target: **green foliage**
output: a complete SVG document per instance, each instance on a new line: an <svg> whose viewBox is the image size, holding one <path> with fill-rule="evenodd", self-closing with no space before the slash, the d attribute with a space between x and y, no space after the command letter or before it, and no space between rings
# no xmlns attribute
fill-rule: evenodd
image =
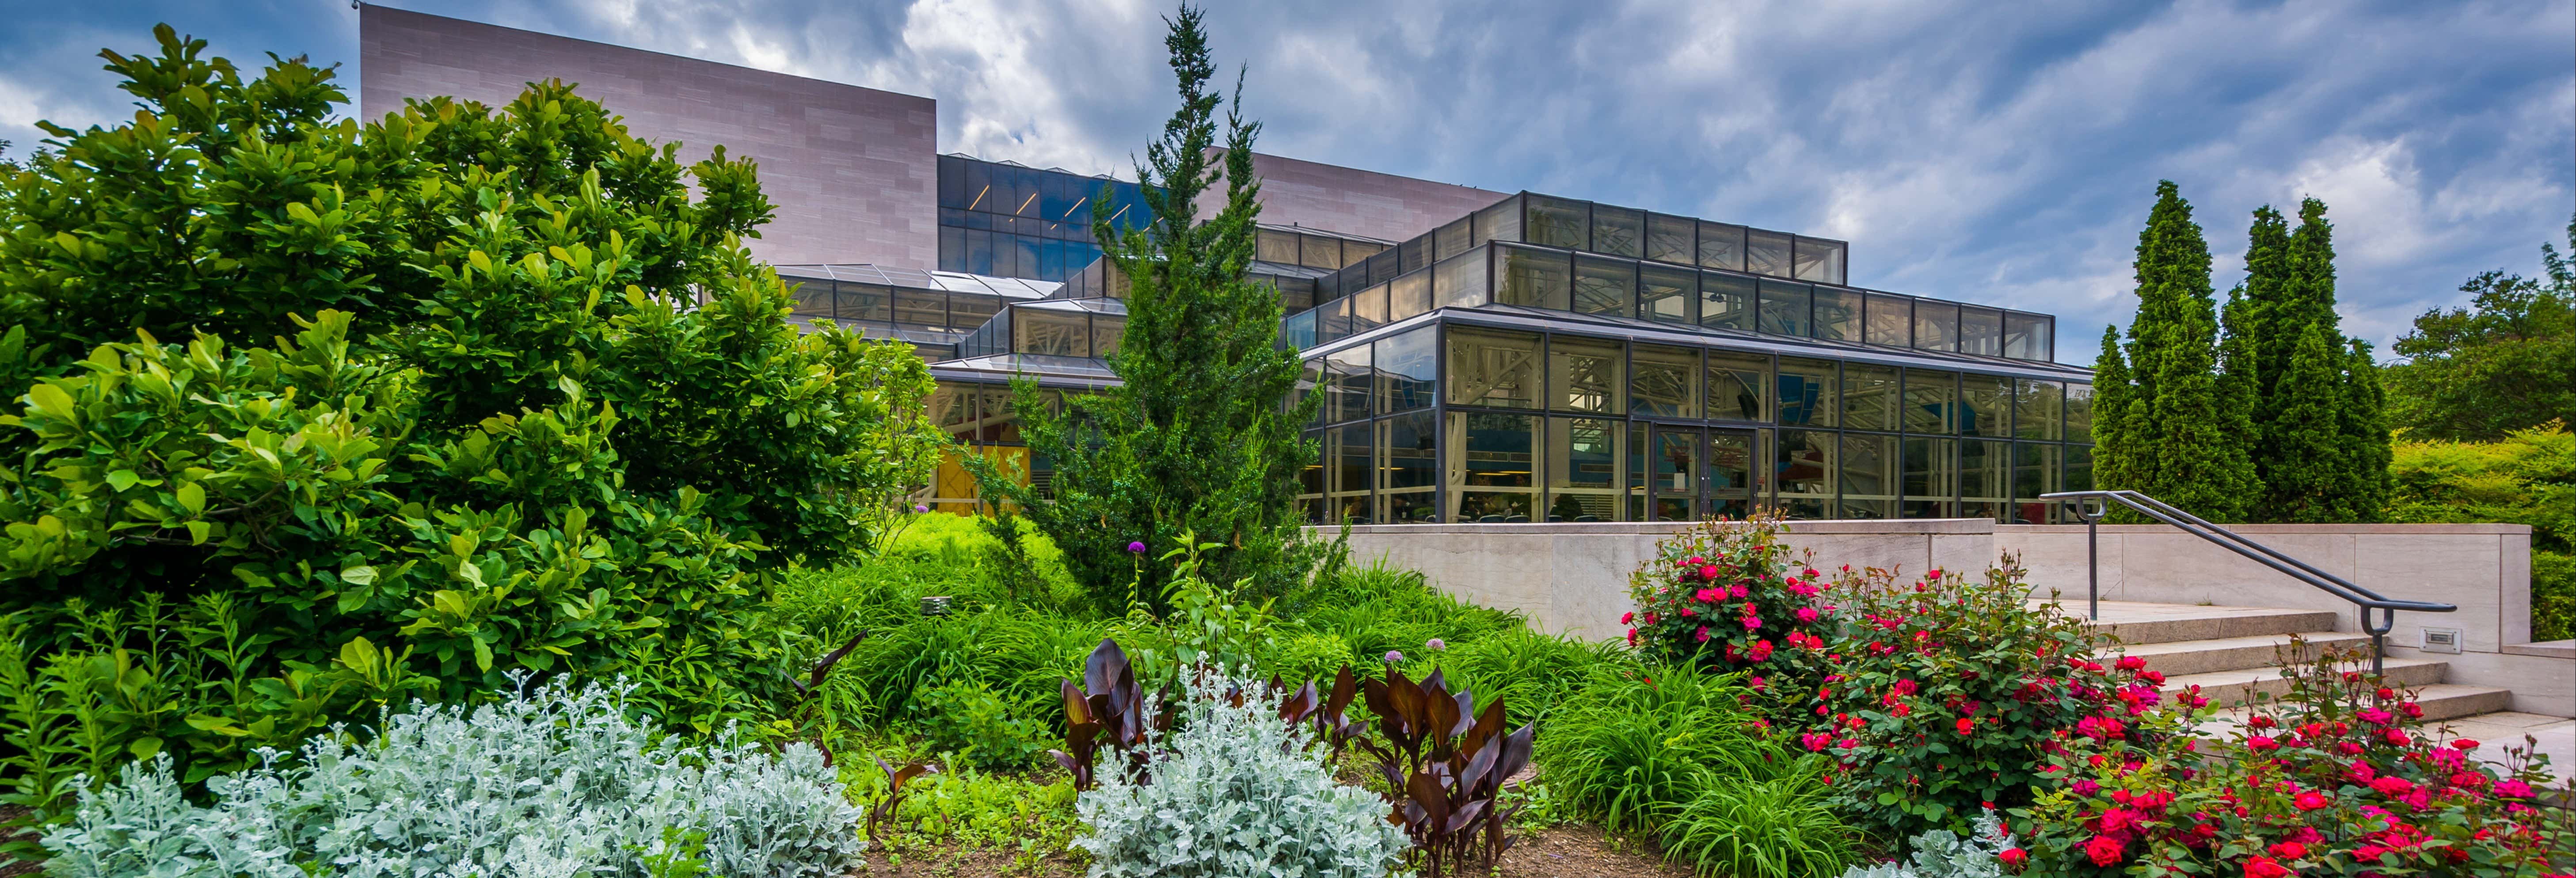
<svg viewBox="0 0 2576 878"><path fill-rule="evenodd" d="M1176 732L1157 742L1150 784L1128 778L1126 771L1103 771L1100 785L1075 803L1088 832L1074 843L1093 855L1090 874L1100 876L1225 875L1285 875L1372 878L1387 874L1406 850L1405 837L1386 820L1386 803L1362 788L1336 783L1312 737L1280 718L1278 702L1263 697L1254 681L1204 677L1192 680L1182 694L1186 716Z"/></svg>
<svg viewBox="0 0 2576 878"><path fill-rule="evenodd" d="M2404 522L2499 522L2531 525L2532 640L2543 641L2576 637L2576 440L2561 423L2552 422L2508 433L2500 442L2468 442L2437 440L2408 441L2397 444L2390 469L2396 488L2389 519Z"/></svg>
<svg viewBox="0 0 2576 878"><path fill-rule="evenodd" d="M2106 472L2120 480L2096 479L2105 488L2137 490L2215 521L2241 521L2244 501L2258 484L2241 430L2241 384L2221 380L2219 327L2209 279L2211 257L2199 226L2173 183L2164 180L2136 250L2138 312L2129 329L2125 361L2131 385L2108 394L2128 409L2108 434L2097 436L2097 458L2110 461ZM2097 375L2097 393L2105 382Z"/></svg>
<svg viewBox="0 0 2576 878"><path fill-rule="evenodd" d="M646 144L561 82L537 83L504 108L434 98L370 123L331 117L345 101L334 70L278 58L254 79L162 26L158 57L103 53L142 108L130 124L77 131L48 125L51 147L0 179L0 370L20 402L0 423L1 612L13 614L12 650L0 673L30 692L0 734L37 742L67 724L97 732L73 764L162 745L191 780L410 690L445 700L481 697L525 672L632 678L636 705L663 721L709 733L731 718L761 718L793 668L823 651L800 631L765 623L763 604L779 570L861 557L894 518L895 498L927 477L945 440L922 411L932 380L909 346L787 323L791 297L738 243L770 215L751 164L724 154L683 166L673 144ZM129 722L82 719L79 678L107 666L151 708ZM6 776L43 804L61 767L19 763Z"/></svg>
<svg viewBox="0 0 2576 878"><path fill-rule="evenodd" d="M1779 876L1835 875L1856 856L1857 837L1831 800L1831 759L1796 752L1781 743L1745 705L1756 694L1740 685L1741 675L1709 674L1690 664L1594 668L1587 685L1557 708L1534 749L1548 798L1566 811L1614 830L1659 834L1668 860L1684 863L1698 873Z"/></svg>
<svg viewBox="0 0 2576 878"><path fill-rule="evenodd" d="M203 808L183 798L166 754L123 768L119 781L99 791L83 790L75 819L44 835L48 873L79 878L235 878L304 878L324 865L354 875L711 874L765 878L820 878L860 865L859 815L817 750L797 743L774 752L762 745L727 740L693 747L630 719L613 691L558 683L475 707L422 705L382 718L382 729L361 744L344 735L316 736L293 758L272 760L208 783L211 801Z"/></svg>
<svg viewBox="0 0 2576 878"><path fill-rule="evenodd" d="M2011 808L2029 802L2044 756L2069 736L2121 734L2132 706L2155 703L2164 678L2133 658L2109 669L2092 659L2092 639L2080 620L2050 604L2033 605L2020 569L1990 568L1981 581L1950 574L1903 581L1875 568L1845 576L1821 597L1840 606L1841 632L1823 645L1799 651L1828 672L1816 689L1776 705L1775 722L1800 728L1803 748L1832 754L1848 768L1833 783L1838 804L1856 821L1890 837L1904 837L1933 828L1967 831L1973 818L1989 807Z"/></svg>
<svg viewBox="0 0 2576 878"><path fill-rule="evenodd" d="M2260 705L2210 738L2187 731L2211 728L2213 709L2153 711L2138 721L2151 734L2078 737L2050 761L2048 789L2030 807L2012 812L2028 830L2021 840L2030 875L2109 876L2141 872L2286 878L2294 874L2467 875L2536 878L2562 870L2575 832L2561 807L2543 802L2549 760L2513 746L2450 738L2449 732L2422 728L2420 704L2364 672L2364 651L2325 649L2314 660L2285 669L2290 691L2275 703Z"/></svg>
<svg viewBox="0 0 2576 878"><path fill-rule="evenodd" d="M1280 596L1306 577L1326 550L1301 534L1294 498L1297 475L1317 451L1299 435L1321 397L1286 406L1301 367L1295 353L1275 345L1282 306L1275 290L1245 279L1253 254L1259 184L1252 168L1252 146L1261 126L1241 116L1239 82L1235 102L1224 114L1224 207L1201 224L1194 204L1220 174L1210 163L1222 96L1207 87L1213 73L1198 10L1184 6L1171 22L1167 45L1183 103L1137 168L1152 223L1120 235L1110 224L1106 198L1094 202L1093 228L1111 268L1131 282L1124 335L1109 362L1121 385L1067 400L1062 413L1050 410L1032 382L1019 382L1012 406L1033 454L1055 462L1049 497L976 455L964 458L986 495L1019 507L1063 548L1069 565L1103 608L1119 607L1120 589L1136 571L1126 548L1132 541L1159 547L1185 531L1228 548L1210 561L1207 577L1216 582L1247 581L1252 597ZM1161 613L1170 573L1148 568L1137 589L1154 613Z"/></svg>
<svg viewBox="0 0 2576 878"><path fill-rule="evenodd" d="M1826 619L1809 601L1817 592L1817 571L1792 554L1779 537L1782 527L1778 518L1758 516L1745 522L1704 522L1657 542L1654 556L1630 574L1629 596L1637 611L1619 620L1629 627L1628 642L1665 661L1690 661L1727 670L1746 669L1758 676L1774 673L1773 657L1779 648L1805 642Z"/></svg>
<svg viewBox="0 0 2576 878"><path fill-rule="evenodd" d="M2535 279L2490 270L2466 281L2459 289L2473 298L2469 308L2432 309L2415 318L2413 331L2399 338L2392 351L2407 362L2386 368L2390 423L2407 430L2409 438L2491 442L2504 439L2509 433L2555 420L2576 424L2576 268L2554 245L2542 244L2543 276ZM2567 229L2569 249L2576 252L2576 218Z"/></svg>
<svg viewBox="0 0 2576 878"><path fill-rule="evenodd" d="M1732 675L1708 675L1687 664L1595 668L1587 686L1560 706L1535 745L1534 759L1551 792L1574 812L1613 830L1652 830L1663 826L1672 810L1694 798L1709 785L1733 777L1778 775L1798 755L1770 741L1741 702L1752 694Z"/></svg>
<svg viewBox="0 0 2576 878"><path fill-rule="evenodd" d="M1010 716L1010 708L981 680L959 680L920 692L918 710L923 715L922 728L933 748L979 768L1007 770L1031 768L1045 752L1049 733L1032 718Z"/></svg>
<svg viewBox="0 0 2576 878"><path fill-rule="evenodd" d="M2338 439L2338 412L2347 401L2339 385L2344 351L2326 340L2327 328L2312 323L2299 333L2298 342L2270 402L2278 407L2267 425L2266 456L2257 461L2265 464L2266 498L2257 515L2265 520L2319 523L2343 520L2348 509L2341 492L2344 471L2352 464Z"/></svg>
<svg viewBox="0 0 2576 878"><path fill-rule="evenodd" d="M2274 522L2368 522L2381 520L2387 500L2386 461L2389 452L2378 367L2371 361L2366 343L2341 335L2335 301L2332 231L2321 200L2302 200L2299 227L2292 232L2283 217L2269 206L2255 210L2246 259L2248 279L2227 307L2225 346L2240 353L2228 357L2223 378L2239 388L2234 400L2249 414L2243 426L2262 493L2245 509L2248 520Z"/></svg>
<svg viewBox="0 0 2576 878"><path fill-rule="evenodd" d="M1812 757L1798 760L1777 776L1712 784L1676 810L1660 834L1666 861L1689 864L1699 876L1740 876L1744 878L1821 878L1839 875L1857 856L1858 840L1824 790L1833 773L1830 760Z"/></svg>
<svg viewBox="0 0 2576 878"><path fill-rule="evenodd" d="M2003 852L2013 848L2010 832L1993 813L1978 816L1972 833L1964 835L1941 829L1929 830L1910 839L1907 845L1910 855L1906 861L1875 864L1867 867L1852 867L1841 878L2003 878L2008 874ZM2016 852L2015 858L2026 860L2027 852Z"/></svg>

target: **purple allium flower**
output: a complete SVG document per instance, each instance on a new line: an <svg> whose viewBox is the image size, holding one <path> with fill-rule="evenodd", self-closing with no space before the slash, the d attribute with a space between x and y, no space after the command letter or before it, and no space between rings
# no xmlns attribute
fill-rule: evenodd
<svg viewBox="0 0 2576 878"><path fill-rule="evenodd" d="M927 513L929 509L926 504L916 504L913 508L916 513Z"/></svg>
<svg viewBox="0 0 2576 878"><path fill-rule="evenodd" d="M1128 551L1140 554L1145 551L1146 547L1145 543L1138 541L1131 541L1127 547Z"/></svg>
<svg viewBox="0 0 2576 878"><path fill-rule="evenodd" d="M1385 654L1384 659L1387 663L1392 664L1403 662L1403 655L1400 651L1390 650Z"/></svg>
<svg viewBox="0 0 2576 878"><path fill-rule="evenodd" d="M1445 642L1439 638L1431 638L1426 642L1426 647L1433 651L1445 650Z"/></svg>

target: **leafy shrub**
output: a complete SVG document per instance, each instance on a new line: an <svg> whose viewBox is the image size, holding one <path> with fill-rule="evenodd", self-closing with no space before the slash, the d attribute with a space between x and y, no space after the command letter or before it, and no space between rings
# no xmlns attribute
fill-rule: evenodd
<svg viewBox="0 0 2576 878"><path fill-rule="evenodd" d="M2531 525L2532 640L2543 641L2576 637L2576 438L2563 422L2554 421L2508 433L2495 442L2407 441L2395 445L2390 470L2393 488L2387 519L2404 522L2505 522Z"/></svg>
<svg viewBox="0 0 2576 878"><path fill-rule="evenodd" d="M1791 558L1789 549L1779 541L1780 519L1759 516L1742 522L1702 522L1657 544L1655 555L1631 574L1629 592L1636 609L1622 618L1630 644L1666 661L1688 660L1726 670L1749 669L1758 677L1776 676L1774 658L1783 648L1811 643L1817 632L1828 627L1831 608L1817 606L1813 599L1820 590L1819 572Z"/></svg>
<svg viewBox="0 0 2576 878"><path fill-rule="evenodd" d="M251 770L210 780L213 805L199 808L183 798L166 755L124 767L119 781L101 791L83 790L74 820L44 836L51 874L87 878L244 875L304 878L306 863L322 863L350 874L644 874L646 857L687 854L712 874L784 878L833 875L860 863L859 816L817 750L795 743L775 754L753 745L688 746L628 719L617 696L596 686L576 691L560 680L523 697L509 696L473 709L417 704L411 713L390 714L374 742L354 746L334 735L311 739L297 759L270 758Z"/></svg>
<svg viewBox="0 0 2576 878"><path fill-rule="evenodd" d="M1630 652L1614 642L1587 643L1570 635L1545 635L1523 628L1510 628L1461 643L1443 643L1441 649L1407 650L1408 667L1421 667L1423 674L1437 668L1459 687L1506 702L1511 726L1547 720L1554 710L1590 679L1593 668L1627 662Z"/></svg>
<svg viewBox="0 0 2576 878"><path fill-rule="evenodd" d="M1313 582L1276 602L1281 637L1304 633L1339 638L1349 649L1348 656L1324 668L1346 663L1374 674L1386 652L1399 651L1417 657L1426 643L1436 639L1455 646L1527 627L1523 618L1515 613L1474 606L1432 587L1420 572L1386 566L1382 561L1317 575Z"/></svg>
<svg viewBox="0 0 2576 878"><path fill-rule="evenodd" d="M634 705L666 723L710 733L733 719L761 719L792 669L823 650L793 629L763 625L761 605L778 570L857 557L878 537L892 500L927 477L946 441L921 406L933 382L910 346L789 324L790 292L738 245L771 214L749 162L722 154L686 166L559 82L536 83L503 108L433 98L369 123L333 118L347 99L331 70L282 59L253 77L161 27L159 56L105 54L143 110L129 123L78 131L48 125L51 148L0 179L0 371L16 404L1 422L0 612L17 614L15 675L46 695L15 715L6 733L24 741L66 723L100 731L47 766L11 765L9 782L132 753L167 752L182 782L242 767L252 746L292 747L300 735L419 691L441 701L482 697L517 672L628 676ZM73 680L104 664L147 702L111 708L122 695ZM203 634L174 639L138 620L155 611L179 615ZM220 620L197 597L228 600Z"/></svg>
<svg viewBox="0 0 2576 878"><path fill-rule="evenodd" d="M2314 661L2289 666L2290 694L2253 710L2215 746L2182 734L2076 739L2049 767L2051 790L2023 812L2035 825L2025 854L2034 874L2094 876L2144 870L2273 878L2302 874L2539 876L2564 871L2576 834L2561 806L2541 804L2539 787L2550 779L2545 758L2514 749L2499 765L2472 757L2487 744L2425 733L2419 726L2420 705L2360 670L2361 651L2322 650ZM2212 712L2205 709L2154 711L2147 721L2182 731L2202 725Z"/></svg>
<svg viewBox="0 0 2576 878"><path fill-rule="evenodd" d="M1094 857L1092 875L1109 876L1283 874L1372 878L1385 874L1407 849L1404 836L1386 821L1384 803L1364 790L1336 783L1305 734L1278 718L1276 704L1259 684L1209 676L1186 688L1185 720L1157 747L1164 756L1155 763L1150 785L1140 785L1119 772L1102 772L1099 787L1077 799L1076 808L1089 831L1073 843ZM1230 691L1247 693L1238 705L1221 696Z"/></svg>
<svg viewBox="0 0 2576 878"><path fill-rule="evenodd" d="M1778 691L1771 703L1779 722L1796 730L1803 748L1837 757L1847 769L1833 785L1850 814L1865 815L1875 829L1903 836L1934 828L1962 830L1983 810L2026 805L2047 756L2073 737L2119 737L2134 733L2134 719L2161 701L2162 676L2130 657L2109 668L2091 659L2092 638L2079 620L2048 605L2032 605L2018 568L1989 569L1981 582L1937 571L1907 583L1879 570L1844 571L1825 595L1840 604L1836 632L1827 642L1800 648L1795 659L1823 670L1813 691Z"/></svg>
<svg viewBox="0 0 2576 878"><path fill-rule="evenodd" d="M1965 836L1943 829L1929 830L1912 838L1907 846L1911 853L1910 860L1850 868L1841 878L2004 878L2007 864L2004 852L2013 848L2009 831L1993 813L1985 813L1976 819L1971 833ZM2026 861L2027 852L2016 851L2011 855L2015 860Z"/></svg>
<svg viewBox="0 0 2576 878"><path fill-rule="evenodd" d="M947 683L922 692L919 707L923 717L922 728L934 747L972 765L989 769L1017 769L1032 766L1046 749L1041 742L1050 735L1032 719L1012 717L1010 709L986 684L972 680Z"/></svg>

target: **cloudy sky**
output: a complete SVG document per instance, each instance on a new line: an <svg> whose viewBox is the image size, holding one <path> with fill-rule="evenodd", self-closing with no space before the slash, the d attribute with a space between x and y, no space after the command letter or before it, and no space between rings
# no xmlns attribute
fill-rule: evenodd
<svg viewBox="0 0 2576 878"><path fill-rule="evenodd" d="M2178 181L2212 240L2221 290L2238 280L2248 212L2319 196L2336 222L2345 330L2386 346L2424 308L2459 303L2458 282L2485 268L2536 273L2540 242L2561 241L2576 204L2576 4L2561 0L2479 3L2066 3L1402 2L1223 3L1209 16L1220 61L1249 64L1246 105L1267 124L1265 152L1508 191L1522 188L1851 240L1854 284L2060 314L2060 359L2089 363L2101 327L2133 313L2129 259L2158 178ZM1120 176L1172 106L1160 42L1160 0L833 2L825 0L394 0L403 8L935 97L942 150ZM21 155L39 139L33 119L84 127L132 112L93 56L100 47L148 50L150 24L165 20L246 64L268 51L345 63L354 90L357 19L346 0L0 2L0 134Z"/></svg>

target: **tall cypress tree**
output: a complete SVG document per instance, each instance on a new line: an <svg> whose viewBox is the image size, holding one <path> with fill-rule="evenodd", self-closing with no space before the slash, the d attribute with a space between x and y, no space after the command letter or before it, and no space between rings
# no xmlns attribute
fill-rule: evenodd
<svg viewBox="0 0 2576 878"><path fill-rule="evenodd" d="M2258 369L2253 336L2245 327L2255 319L2249 316L2257 308L2244 285L2231 290L2222 312L2219 371L2220 395L2224 405L2223 432L2235 446L2230 453L2247 461L2256 485L2262 484L2259 457L2262 436ZM2257 521L2260 512L2248 503L2240 505L2240 517Z"/></svg>
<svg viewBox="0 0 2576 878"><path fill-rule="evenodd" d="M2386 412L2386 396L2369 342L2351 338L2345 356L2339 428L2345 450L2337 521L2372 522L2383 521L2394 483L2390 468L2393 459L2392 436Z"/></svg>
<svg viewBox="0 0 2576 878"><path fill-rule="evenodd" d="M2203 233L2174 182L2159 181L2157 201L2140 236L2135 265L2139 310L2130 328L2127 360L2133 387L2132 415L2118 434L2123 483L2108 486L2138 490L2193 513L2218 521L2235 521L2256 484L2242 435L2229 434L2238 402L2227 398L2237 385L2220 380L2218 317L2209 279L2210 257Z"/></svg>
<svg viewBox="0 0 2576 878"><path fill-rule="evenodd" d="M1301 371L1299 358L1275 345L1282 307L1276 290L1246 280L1245 270L1253 259L1259 182L1250 162L1259 124L1242 117L1240 75L1230 104L1208 84L1213 72L1200 10L1184 5L1170 23L1166 42L1182 103L1136 170L1152 222L1122 235L1110 226L1106 199L1094 200L1093 229L1112 267L1130 281L1125 331L1109 363L1121 385L1068 400L1061 414L1051 411L1032 382L1018 381L1012 406L1032 453L1054 461L1053 496L1045 496L977 456L965 457L987 496L1020 508L1063 549L1068 564L1101 603L1114 606L1128 597L1130 578L1142 575L1134 594L1159 612L1170 567L1153 562L1136 568L1131 541L1162 553L1184 532L1225 547L1211 555L1202 574L1213 583L1248 581L1257 592L1276 594L1304 575L1321 550L1298 536L1295 479L1316 450L1297 433L1320 403L1320 393L1293 408L1284 404ZM1224 207L1201 224L1193 202L1222 177Z"/></svg>
<svg viewBox="0 0 2576 878"><path fill-rule="evenodd" d="M2266 484L2265 507L2258 510L2263 520L2306 523L2334 522L2345 514L2344 496L2352 467L2341 441L2338 410L2345 405L2343 372L2346 359L2339 338L2330 339L2328 329L2314 322L2306 324L2275 388L2280 407L2273 421L2275 432L2270 448L2278 457L2272 461Z"/></svg>
<svg viewBox="0 0 2576 878"><path fill-rule="evenodd" d="M2128 359L2120 354L2120 329L2106 325L2102 330L2102 355L2093 360L2093 487L2109 490L2126 490L2129 486L2129 474L2138 471L2134 462L2137 444L2129 440L2138 402L2137 386L2130 380Z"/></svg>
<svg viewBox="0 0 2576 878"><path fill-rule="evenodd" d="M2255 210L2249 231L2246 264L2247 277L2243 285L2243 310L2240 317L2231 320L2230 331L2246 337L2251 356L2247 372L2252 379L2257 400L2270 400L2298 338L2293 325L2291 333L2279 332L2286 301L2291 297L2293 284L2290 261L2291 236L2284 216L2268 204ZM2262 413L2264 406L2257 404L2258 421L2268 422L2270 418Z"/></svg>

